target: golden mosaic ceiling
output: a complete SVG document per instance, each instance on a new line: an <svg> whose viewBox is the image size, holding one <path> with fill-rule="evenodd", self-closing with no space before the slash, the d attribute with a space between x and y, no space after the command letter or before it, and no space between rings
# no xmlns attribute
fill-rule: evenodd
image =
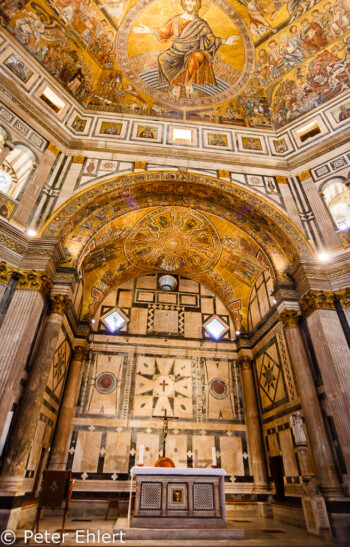
<svg viewBox="0 0 350 547"><path fill-rule="evenodd" d="M30 1L4 0L0 7L1 23L84 108L145 116L258 127L281 127L349 89L350 6L348 0L173 0L42 0ZM11 57L3 62L24 81L28 74L28 68Z"/></svg>

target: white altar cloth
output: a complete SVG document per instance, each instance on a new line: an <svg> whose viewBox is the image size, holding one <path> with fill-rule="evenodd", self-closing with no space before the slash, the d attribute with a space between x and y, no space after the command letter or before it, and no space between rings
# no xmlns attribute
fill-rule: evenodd
<svg viewBox="0 0 350 547"><path fill-rule="evenodd" d="M143 467L133 466L130 471L131 475L180 475L187 476L185 475L200 476L226 476L225 470L220 468L181 468L159 467Z"/></svg>

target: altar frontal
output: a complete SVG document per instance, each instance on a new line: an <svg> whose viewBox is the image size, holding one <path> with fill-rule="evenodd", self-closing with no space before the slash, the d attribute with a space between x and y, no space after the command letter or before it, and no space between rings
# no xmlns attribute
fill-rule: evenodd
<svg viewBox="0 0 350 547"><path fill-rule="evenodd" d="M130 526L140 528L191 528L196 525L202 528L220 528L225 527L226 518L224 484L224 477L227 473L222 469L196 468L170 468L132 467L131 472L132 479L136 477L136 490L135 511Z"/></svg>

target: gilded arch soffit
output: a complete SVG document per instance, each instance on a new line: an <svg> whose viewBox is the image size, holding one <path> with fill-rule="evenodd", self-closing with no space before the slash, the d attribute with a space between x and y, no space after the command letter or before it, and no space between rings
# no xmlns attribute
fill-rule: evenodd
<svg viewBox="0 0 350 547"><path fill-rule="evenodd" d="M258 244L248 235L228 221L209 213L178 205L135 210L109 223L90 240L88 246L89 250L85 255L83 261L84 281L84 295L83 314L85 318L92 317L103 299L118 285L138 276L158 272L184 275L201 283L214 292L227 307L235 303L235 310L240 311L240 317L245 323L247 303L252 285L259 274L267 268L272 269L268 257L262 253Z"/></svg>
<svg viewBox="0 0 350 547"><path fill-rule="evenodd" d="M302 233L278 210L262 198L236 185L212 177L178 172L149 172L120 176L106 182L102 182L74 196L51 216L42 228L41 234L47 237L57 237L67 246L67 265L76 266L83 252L94 235L107 223L132 211L149 207L173 205L185 206L213 214L231 222L254 239L270 259L277 273L281 270L281 263L292 262L299 257L312 256L312 251Z"/></svg>

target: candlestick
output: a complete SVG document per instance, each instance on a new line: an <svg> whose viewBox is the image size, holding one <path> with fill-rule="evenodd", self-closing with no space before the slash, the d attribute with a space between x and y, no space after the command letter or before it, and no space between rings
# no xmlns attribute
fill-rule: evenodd
<svg viewBox="0 0 350 547"><path fill-rule="evenodd" d="M216 448L214 447L212 447L212 465L213 467L217 467L217 463Z"/></svg>
<svg viewBox="0 0 350 547"><path fill-rule="evenodd" d="M139 452L139 459L138 464L139 466L143 466L144 449L144 445L140 445Z"/></svg>

